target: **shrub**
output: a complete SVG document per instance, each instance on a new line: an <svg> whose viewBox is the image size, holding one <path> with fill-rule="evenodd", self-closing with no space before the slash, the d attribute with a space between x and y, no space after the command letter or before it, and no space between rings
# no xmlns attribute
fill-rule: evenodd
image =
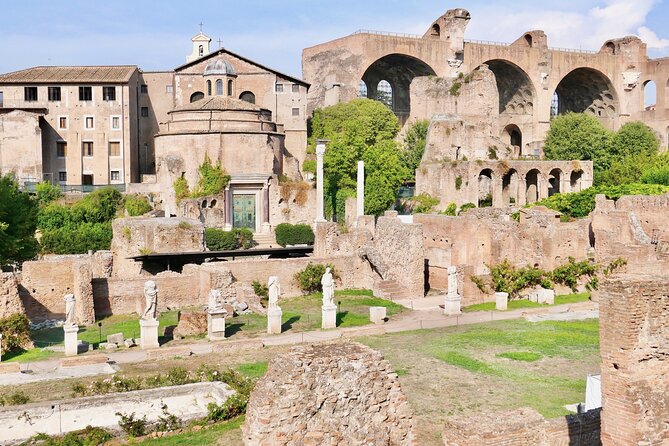
<svg viewBox="0 0 669 446"><path fill-rule="evenodd" d="M40 207L43 207L50 203L63 197L63 194L60 188L51 184L51 183L47 181L43 181L36 185L36 197Z"/></svg>
<svg viewBox="0 0 669 446"><path fill-rule="evenodd" d="M594 277L597 272L597 266L586 260L584 261L576 262L573 257L569 257L568 261L569 262L554 269L551 275L551 279L556 283L570 287L572 291L576 292L577 290L576 286L579 280L583 276Z"/></svg>
<svg viewBox="0 0 669 446"><path fill-rule="evenodd" d="M310 159L306 159L304 160L302 168L303 172L316 173L317 163L316 165L316 160Z"/></svg>
<svg viewBox="0 0 669 446"><path fill-rule="evenodd" d="M0 406L11 405L21 405L26 404L31 400L23 391L18 391L7 395L0 395Z"/></svg>
<svg viewBox="0 0 669 446"><path fill-rule="evenodd" d="M185 177L182 176L176 179L173 184L173 188L175 192L176 202L179 203L182 199L190 197L190 191L188 183Z"/></svg>
<svg viewBox="0 0 669 446"><path fill-rule="evenodd" d="M102 223L109 222L114 219L123 202L123 196L118 190L112 187L105 187L94 191L85 196L71 207L72 221L79 223Z"/></svg>
<svg viewBox="0 0 669 446"><path fill-rule="evenodd" d="M163 403L161 407L162 413L163 415L158 417L158 422L156 426L156 430L160 432L170 432L181 428L181 421L176 415L169 413L167 405Z"/></svg>
<svg viewBox="0 0 669 446"><path fill-rule="evenodd" d="M464 213L468 210L474 208L476 208L476 205L473 203L464 203L460 208L458 215L460 215Z"/></svg>
<svg viewBox="0 0 669 446"><path fill-rule="evenodd" d="M429 194L425 193L422 193L413 197L412 201L414 201L413 214L430 213L437 204L438 206L440 199L433 197Z"/></svg>
<svg viewBox="0 0 669 446"><path fill-rule="evenodd" d="M64 205L56 203L51 203L42 208L37 215L37 227L42 231L61 228L72 224L72 218L70 212L70 208Z"/></svg>
<svg viewBox="0 0 669 446"><path fill-rule="evenodd" d="M275 235L277 243L281 245L281 246L302 244L313 245L315 236L310 225L304 224L298 224L294 225L287 223L281 223L275 227Z"/></svg>
<svg viewBox="0 0 669 446"><path fill-rule="evenodd" d="M248 249L252 247L254 243L253 238L253 234L251 230L247 228L236 228L231 231L225 231L214 228L206 228L205 233L205 241L208 249L212 251L218 251L240 249L238 248Z"/></svg>
<svg viewBox="0 0 669 446"><path fill-rule="evenodd" d="M143 215L152 210L152 208L147 197L140 195L126 195L125 200L125 208L129 216L139 216Z"/></svg>
<svg viewBox="0 0 669 446"><path fill-rule="evenodd" d="M89 250L106 250L110 249L113 235L112 227L110 222L102 223L85 223L77 225L67 225L60 228L43 231L42 237L40 241L41 248L44 253L63 254L76 254L85 253Z"/></svg>
<svg viewBox="0 0 669 446"><path fill-rule="evenodd" d="M141 437L147 433L147 420L145 415L141 418L136 418L134 412L129 415L120 412L116 412L115 415L119 417L119 421L118 423L121 428L128 436L133 437Z"/></svg>
<svg viewBox="0 0 669 446"><path fill-rule="evenodd" d="M337 278L335 271L334 266L330 264L325 265L309 263L302 271L298 271L294 276L294 279L302 291L309 293L319 292L321 285L321 279L327 267L329 267L334 278Z"/></svg>
<svg viewBox="0 0 669 446"><path fill-rule="evenodd" d="M497 148L494 146L489 146L488 149L488 159L493 160L497 160L498 158L497 152Z"/></svg>
<svg viewBox="0 0 669 446"><path fill-rule="evenodd" d="M17 313L1 319L0 320L0 333L2 333L2 353L6 353L16 349L25 348L31 345L29 321L26 315L22 313Z"/></svg>
<svg viewBox="0 0 669 446"><path fill-rule="evenodd" d="M455 178L455 186L456 190L460 190L462 185L462 178L463 177L459 176Z"/></svg>
<svg viewBox="0 0 669 446"><path fill-rule="evenodd" d="M169 384L173 386L178 386L193 382L191 378L190 378L188 370L184 368L176 367L168 370L167 374L166 379Z"/></svg>
<svg viewBox="0 0 669 446"><path fill-rule="evenodd" d="M649 184L658 184L662 185L669 186L669 166L659 166L650 169L643 173L640 180L642 183Z"/></svg>
<svg viewBox="0 0 669 446"><path fill-rule="evenodd" d="M444 210L440 212L441 215L456 216L457 206L455 203L451 202Z"/></svg>
<svg viewBox="0 0 669 446"><path fill-rule="evenodd" d="M214 167L208 155L206 153L203 162L198 168L199 179L197 184L191 195L193 197L199 197L218 194L223 191L228 184L231 177L223 170L220 159Z"/></svg>
<svg viewBox="0 0 669 446"><path fill-rule="evenodd" d="M264 284L257 280L252 281L252 286L254 290L254 293L259 297L266 299L268 299L268 285Z"/></svg>

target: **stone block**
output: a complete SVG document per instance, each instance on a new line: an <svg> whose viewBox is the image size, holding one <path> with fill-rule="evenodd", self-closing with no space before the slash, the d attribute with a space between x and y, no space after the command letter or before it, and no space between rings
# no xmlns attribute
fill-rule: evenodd
<svg viewBox="0 0 669 446"><path fill-rule="evenodd" d="M278 309L273 309L268 311L268 325L267 330L268 334L280 334L282 330L282 311L279 307Z"/></svg>
<svg viewBox="0 0 669 446"><path fill-rule="evenodd" d="M134 339L130 338L126 339L125 338L124 345L129 348L135 346L136 344Z"/></svg>
<svg viewBox="0 0 669 446"><path fill-rule="evenodd" d="M124 337L123 333L114 333L116 334L111 334L107 336L107 343L120 344L124 343Z"/></svg>
<svg viewBox="0 0 669 446"><path fill-rule="evenodd" d="M140 329L141 335L140 342L140 346L142 349L159 348L158 335L159 321L155 320L146 320L140 319Z"/></svg>
<svg viewBox="0 0 669 446"><path fill-rule="evenodd" d="M508 293L502 292L496 292L495 294L496 310L501 311L506 311L508 307Z"/></svg>
<svg viewBox="0 0 669 446"><path fill-rule="evenodd" d="M213 341L225 339L225 318L228 313L223 310L216 310L207 312L208 328L208 336L209 340Z"/></svg>
<svg viewBox="0 0 669 446"><path fill-rule="evenodd" d="M461 298L459 297L455 299L447 297L444 301L444 314L449 316L452 315L457 315L461 314Z"/></svg>
<svg viewBox="0 0 669 446"><path fill-rule="evenodd" d="M385 323L387 311L386 307L380 306L373 306L369 308L370 314L370 321L375 324L381 324Z"/></svg>
<svg viewBox="0 0 669 446"><path fill-rule="evenodd" d="M167 347L151 349L146 352L146 356L147 360L161 360L174 359L175 357L179 357L183 358L191 356L193 354L192 349L188 346L176 346L174 347Z"/></svg>
<svg viewBox="0 0 669 446"><path fill-rule="evenodd" d="M537 297L537 302L541 304L544 304L553 305L555 300L555 291L551 289L545 289L541 288L543 289L538 290Z"/></svg>
<svg viewBox="0 0 669 446"><path fill-rule="evenodd" d="M67 326L63 326L64 336L65 356L76 356L78 353L78 338L77 334L79 330L78 326Z"/></svg>
<svg viewBox="0 0 669 446"><path fill-rule="evenodd" d="M109 342L105 344L105 350L111 351L109 350L114 350L118 349L118 345L115 343L109 343Z"/></svg>
<svg viewBox="0 0 669 446"><path fill-rule="evenodd" d="M2 362L4 363L0 363L0 374L16 373L20 373L21 372L20 367L20 363L16 362Z"/></svg>
<svg viewBox="0 0 669 446"><path fill-rule="evenodd" d="M175 339L207 333L208 327L208 322L207 313L204 311L181 311L179 314L179 319L177 327L174 330L174 335Z"/></svg>
<svg viewBox="0 0 669 446"><path fill-rule="evenodd" d="M90 365L99 364L103 364L108 361L108 357L104 354L98 354L94 355L85 355L74 357L68 358L64 358L60 360L60 367L69 367Z"/></svg>
<svg viewBox="0 0 669 446"><path fill-rule="evenodd" d="M336 324L337 308L336 306L327 307L323 306L322 309L322 329L329 329L336 328Z"/></svg>

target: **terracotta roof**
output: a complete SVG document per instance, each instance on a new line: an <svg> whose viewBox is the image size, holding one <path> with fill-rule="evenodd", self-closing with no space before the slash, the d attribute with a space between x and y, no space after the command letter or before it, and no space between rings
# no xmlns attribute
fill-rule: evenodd
<svg viewBox="0 0 669 446"><path fill-rule="evenodd" d="M25 69L0 75L0 83L127 83L138 67L130 65L128 66L42 66Z"/></svg>
<svg viewBox="0 0 669 446"><path fill-rule="evenodd" d="M261 111L262 108L254 104L227 96L211 96L197 101L174 108L171 112L184 111L199 111L222 110L236 110L257 111Z"/></svg>

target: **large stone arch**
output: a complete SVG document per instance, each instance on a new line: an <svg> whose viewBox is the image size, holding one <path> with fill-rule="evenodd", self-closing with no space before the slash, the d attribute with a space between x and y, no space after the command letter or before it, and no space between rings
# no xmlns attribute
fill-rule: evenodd
<svg viewBox="0 0 669 446"><path fill-rule="evenodd" d="M555 90L557 102L557 113L561 114L569 112L586 113L597 117L605 121L614 121L619 111L618 96L611 80L599 70L587 67L581 67L572 70L559 81Z"/></svg>
<svg viewBox="0 0 669 446"><path fill-rule="evenodd" d="M499 94L499 111L500 115L532 115L536 98L536 92L531 80L527 73L520 67L514 63L504 59L492 59L483 63L495 74L497 86Z"/></svg>
<svg viewBox="0 0 669 446"><path fill-rule="evenodd" d="M405 54L393 53L379 58L367 67L361 78L367 87L367 97L374 99L378 96L376 88L380 81L385 80L389 83L392 89L392 109L403 125L410 113L410 94L409 89L411 82L415 77L432 75L436 75L435 70L426 63L419 59Z"/></svg>

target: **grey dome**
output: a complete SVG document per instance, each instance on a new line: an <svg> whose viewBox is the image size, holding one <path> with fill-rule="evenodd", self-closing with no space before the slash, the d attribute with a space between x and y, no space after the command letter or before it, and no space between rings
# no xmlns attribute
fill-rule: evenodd
<svg viewBox="0 0 669 446"><path fill-rule="evenodd" d="M216 58L208 63L203 73L205 76L210 75L235 75L235 77L237 73L231 64L221 58Z"/></svg>

